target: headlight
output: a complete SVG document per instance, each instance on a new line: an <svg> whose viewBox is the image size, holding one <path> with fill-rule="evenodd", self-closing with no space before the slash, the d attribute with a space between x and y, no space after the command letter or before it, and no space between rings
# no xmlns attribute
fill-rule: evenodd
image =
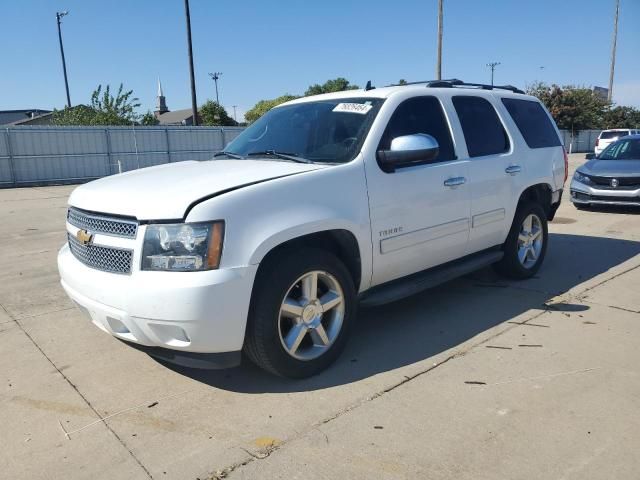
<svg viewBox="0 0 640 480"><path fill-rule="evenodd" d="M577 171L574 174L574 180L584 184L590 184L591 182L591 178Z"/></svg>
<svg viewBox="0 0 640 480"><path fill-rule="evenodd" d="M215 269L219 266L222 250L224 231L224 221L210 223L160 224L149 224L146 230L142 255L142 270L181 271L198 271Z"/></svg>

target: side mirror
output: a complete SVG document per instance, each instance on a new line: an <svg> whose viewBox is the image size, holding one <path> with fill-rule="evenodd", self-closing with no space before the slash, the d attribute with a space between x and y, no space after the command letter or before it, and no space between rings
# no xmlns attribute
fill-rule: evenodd
<svg viewBox="0 0 640 480"><path fill-rule="evenodd" d="M397 137L392 140L389 150L379 150L376 154L377 159L382 170L388 173L393 173L398 168L428 163L438 157L439 147L437 140L430 135L420 133Z"/></svg>
<svg viewBox="0 0 640 480"><path fill-rule="evenodd" d="M597 158L595 153L588 153L585 155L585 159L587 160L591 160Z"/></svg>

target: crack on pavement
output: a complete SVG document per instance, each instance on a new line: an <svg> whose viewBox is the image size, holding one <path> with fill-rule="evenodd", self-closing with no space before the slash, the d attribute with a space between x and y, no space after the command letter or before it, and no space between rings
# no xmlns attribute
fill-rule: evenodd
<svg viewBox="0 0 640 480"><path fill-rule="evenodd" d="M0 307L15 323L22 332L27 337L43 356L55 369L80 397L89 408L100 418L102 418L100 414L87 398L80 391L74 383L70 380L44 351L35 340L24 328L18 320L12 316L2 303L0 303ZM149 479L153 479L153 477L149 471L141 462L132 451L125 443L119 435L105 422L103 422L107 428L127 451L145 473Z"/></svg>

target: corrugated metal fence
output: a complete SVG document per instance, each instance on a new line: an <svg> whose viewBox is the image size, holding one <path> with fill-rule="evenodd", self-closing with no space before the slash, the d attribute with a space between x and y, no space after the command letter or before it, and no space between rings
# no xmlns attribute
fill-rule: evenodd
<svg viewBox="0 0 640 480"><path fill-rule="evenodd" d="M585 152L593 152L595 147L595 142L602 130L584 130L577 132L573 140L571 137L571 131L565 130L561 130L561 138L568 152L576 153Z"/></svg>
<svg viewBox="0 0 640 480"><path fill-rule="evenodd" d="M67 127L25 126L0 129L0 187L75 183L143 167L187 160L209 160L216 151L222 149L244 129L240 127L114 127Z"/></svg>

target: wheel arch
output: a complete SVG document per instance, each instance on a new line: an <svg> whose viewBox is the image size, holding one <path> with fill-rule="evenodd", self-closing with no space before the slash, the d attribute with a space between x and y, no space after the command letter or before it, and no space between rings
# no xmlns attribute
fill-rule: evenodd
<svg viewBox="0 0 640 480"><path fill-rule="evenodd" d="M356 291L359 291L363 278L366 274L363 270L362 250L354 233L345 228L333 228L326 230L319 230L282 239L268 248L259 249L254 255L252 262L259 263L257 275L272 261L287 250L305 247L313 247L332 252L339 259L343 262L352 277Z"/></svg>
<svg viewBox="0 0 640 480"><path fill-rule="evenodd" d="M525 202L533 202L539 204L544 210L548 220L552 220L555 213L554 209L552 207L552 195L553 189L551 185L547 183L538 183L529 186L522 191L518 200L518 206Z"/></svg>

